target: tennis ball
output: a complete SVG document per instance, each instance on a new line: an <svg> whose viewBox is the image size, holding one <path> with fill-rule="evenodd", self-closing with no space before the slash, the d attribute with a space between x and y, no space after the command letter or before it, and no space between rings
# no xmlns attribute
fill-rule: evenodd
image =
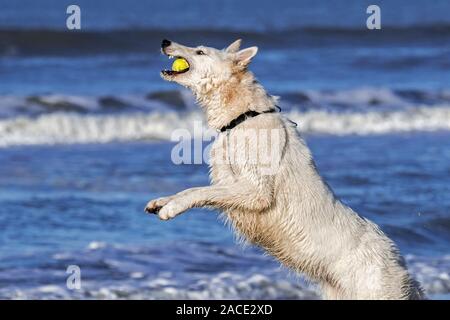
<svg viewBox="0 0 450 320"><path fill-rule="evenodd" d="M188 63L185 59L181 58L179 58L175 60L172 65L172 71L174 71L178 72L183 71L189 68L189 64Z"/></svg>

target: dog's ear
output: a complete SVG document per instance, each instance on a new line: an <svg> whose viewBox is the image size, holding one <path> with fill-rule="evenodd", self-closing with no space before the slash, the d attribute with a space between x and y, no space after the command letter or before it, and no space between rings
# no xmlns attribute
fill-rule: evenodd
<svg viewBox="0 0 450 320"><path fill-rule="evenodd" d="M239 51L236 53L236 57L235 60L239 66L245 67L250 63L252 58L256 55L258 51L258 47L254 46L255 47L250 47Z"/></svg>
<svg viewBox="0 0 450 320"><path fill-rule="evenodd" d="M228 53L234 53L238 51L240 47L242 41L241 39L237 39L237 40L230 44L225 50Z"/></svg>

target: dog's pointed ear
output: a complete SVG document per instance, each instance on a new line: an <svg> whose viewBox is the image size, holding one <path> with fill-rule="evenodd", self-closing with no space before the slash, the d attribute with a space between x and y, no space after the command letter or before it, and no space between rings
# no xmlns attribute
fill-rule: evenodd
<svg viewBox="0 0 450 320"><path fill-rule="evenodd" d="M254 46L239 51L236 53L236 57L235 59L238 65L245 67L246 66L250 63L252 58L256 55L258 51L258 47Z"/></svg>
<svg viewBox="0 0 450 320"><path fill-rule="evenodd" d="M225 50L228 53L233 53L237 52L240 48L242 41L241 39L237 39L237 40L230 44Z"/></svg>

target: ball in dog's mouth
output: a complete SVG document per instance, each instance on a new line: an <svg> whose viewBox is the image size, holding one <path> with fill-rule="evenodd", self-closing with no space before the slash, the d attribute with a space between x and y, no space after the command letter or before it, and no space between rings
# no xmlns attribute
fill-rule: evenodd
<svg viewBox="0 0 450 320"><path fill-rule="evenodd" d="M162 70L162 73L166 75L175 75L184 73L188 71L190 67L189 63L188 62L185 58L181 57L174 57L169 55L169 59L171 59L175 58L175 60L172 65L171 70Z"/></svg>

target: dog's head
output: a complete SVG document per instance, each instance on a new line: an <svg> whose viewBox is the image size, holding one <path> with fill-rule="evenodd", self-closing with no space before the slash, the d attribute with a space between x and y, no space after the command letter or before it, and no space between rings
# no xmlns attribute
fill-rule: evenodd
<svg viewBox="0 0 450 320"><path fill-rule="evenodd" d="M234 42L225 49L221 50L204 46L192 47L188 47L165 39L162 42L161 51L170 58L185 59L181 62L182 68L175 68L161 71L161 76L166 80L176 82L187 87L194 88L202 83L206 81L218 83L228 81L234 73L245 71L252 58L256 55L258 48L254 47L239 50L241 42L240 38Z"/></svg>

